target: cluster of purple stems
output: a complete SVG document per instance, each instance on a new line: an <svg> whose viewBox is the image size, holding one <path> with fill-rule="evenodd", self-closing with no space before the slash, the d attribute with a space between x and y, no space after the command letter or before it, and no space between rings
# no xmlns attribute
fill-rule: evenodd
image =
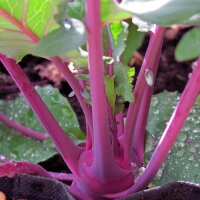
<svg viewBox="0 0 200 200"><path fill-rule="evenodd" d="M85 147L76 146L65 133L48 109L16 61L11 58L6 57L6 55L0 54L0 60L3 64L17 85L45 129L48 134L42 134L23 126L0 113L0 120L9 126L25 135L37 140L43 141L50 136L59 152L72 173L71 174L55 173L48 173L40 167L36 165L24 162L11 164L6 158L1 160L7 164L0 166L0 176L6 175L15 171L15 173L37 171L39 175L57 178L63 180L72 180L72 185L67 187L70 192L80 199L93 199L116 198L130 194L146 188L154 176L165 159L169 151L176 139L200 91L200 58L198 61L175 109L153 154L143 173L136 179L137 170L143 166L144 156L144 140L148 114L153 90L153 86L148 85L145 79L145 71L150 70L155 78L158 66L165 32L165 28L157 26L154 32L151 32L149 44L144 59L134 90L134 102L129 105L125 123L123 117L124 115L123 110L115 116L106 96L104 80L104 64L102 58L102 24L100 18L100 0L86 0L86 14L85 21L88 33L88 52L89 70L91 98L91 106L87 104L81 94L84 85L80 83L69 70L66 63L60 57L55 57L49 58L55 65L62 74L73 90L84 112L87 126L86 143ZM35 43L39 41L38 37L26 27L21 25L20 23L12 18L5 12L1 11L4 17L8 19L15 25ZM113 77L113 65L110 64L108 74Z"/></svg>

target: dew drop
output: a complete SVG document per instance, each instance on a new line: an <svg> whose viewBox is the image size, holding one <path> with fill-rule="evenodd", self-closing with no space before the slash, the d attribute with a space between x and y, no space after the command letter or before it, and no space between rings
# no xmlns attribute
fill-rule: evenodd
<svg viewBox="0 0 200 200"><path fill-rule="evenodd" d="M195 158L191 155L192 156L189 156L188 160L191 161L195 160L193 159Z"/></svg>
<svg viewBox="0 0 200 200"><path fill-rule="evenodd" d="M73 90L68 96L68 97L72 97L76 95L75 94Z"/></svg>
<svg viewBox="0 0 200 200"><path fill-rule="evenodd" d="M153 86L154 80L154 76L152 71L148 69L146 69L145 73L145 77L146 81L149 86Z"/></svg>
<svg viewBox="0 0 200 200"><path fill-rule="evenodd" d="M66 29L70 29L72 26L71 21L69 19L65 19L64 22L64 26Z"/></svg>

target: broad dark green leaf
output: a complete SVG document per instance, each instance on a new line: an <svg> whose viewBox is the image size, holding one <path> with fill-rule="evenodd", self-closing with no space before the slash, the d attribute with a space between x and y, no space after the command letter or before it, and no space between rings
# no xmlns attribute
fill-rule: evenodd
<svg viewBox="0 0 200 200"><path fill-rule="evenodd" d="M126 66L119 66L119 65L114 67L115 83L115 90L117 95L123 99L123 101L133 102L134 98L133 97L132 80L132 75L134 75L134 69Z"/></svg>
<svg viewBox="0 0 200 200"><path fill-rule="evenodd" d="M5 156L9 159L16 160L24 160L32 162L38 162L43 161L47 159L53 155L57 153L52 142L45 141L44 143L22 136L17 132L0 123L0 154ZM37 89L45 102L58 121L62 127L74 141L76 143L84 139L84 135L80 129L77 119L74 112L68 102L65 98L61 96L57 89L53 89L50 85ZM17 121L26 126L39 131L43 131L42 127L35 116L33 112L28 105L23 97L21 95L14 100L6 101L0 100L0 110L12 119Z"/></svg>
<svg viewBox="0 0 200 200"><path fill-rule="evenodd" d="M53 30L59 26L55 21L53 17L56 12L57 12L56 8L58 4L64 0L44 0L46 1L40 0L27 0L29 1L19 0L15 1L11 0L0 0L0 11L1 15L0 24L0 52L15 59L19 61L25 55L32 53L35 47L35 43L34 42Z"/></svg>
<svg viewBox="0 0 200 200"><path fill-rule="evenodd" d="M82 45L86 40L86 32L84 24L80 21L76 19L65 19L65 20L60 28L53 31L40 40L40 41L37 47L34 52L35 55L46 56L64 56L71 51L76 49Z"/></svg>
<svg viewBox="0 0 200 200"><path fill-rule="evenodd" d="M127 11L131 12L138 17L143 20L154 24L165 25L170 25L179 23L186 22L193 16L200 13L200 0L189 0L191 1L185 0L142 0L144 1L138 0L125 0L120 4L118 4L120 8L121 8Z"/></svg>
<svg viewBox="0 0 200 200"><path fill-rule="evenodd" d="M128 36L126 41L125 42L126 47L123 53L122 58L122 63L127 66L132 57L134 52L142 45L145 35L145 33L144 32L140 32L137 30L138 28L137 26L133 24L131 20L129 20L127 21L129 25L128 30Z"/></svg>
<svg viewBox="0 0 200 200"><path fill-rule="evenodd" d="M179 61L183 61L187 60L194 59L200 55L200 28L193 28L193 29L189 31L185 34L184 35L179 42L176 48L175 55L177 60Z"/></svg>
<svg viewBox="0 0 200 200"><path fill-rule="evenodd" d="M158 172L153 182L154 185L159 185L173 181L187 181L199 183L200 181L200 175L199 171L200 161L200 109L199 98L195 105L191 111L183 128L168 156L165 162L161 168ZM163 132L177 102L180 96L175 93L165 92L154 96L151 103L151 107L149 115L149 120L147 129L149 133L148 136L148 143L145 156L147 161L150 157L157 144L157 143Z"/></svg>

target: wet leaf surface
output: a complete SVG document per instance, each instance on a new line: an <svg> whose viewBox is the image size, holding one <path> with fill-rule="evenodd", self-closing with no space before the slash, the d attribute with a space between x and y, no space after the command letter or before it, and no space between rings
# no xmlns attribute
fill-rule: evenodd
<svg viewBox="0 0 200 200"><path fill-rule="evenodd" d="M36 163L43 161L49 158L57 153L53 144L49 138L44 143L37 141L31 139L20 135L19 133L0 123L0 154L11 160L24 160ZM80 128L75 114L68 102L65 98L61 96L57 89L55 89L51 86L47 85L47 86L39 88L39 86L37 89L40 94L45 102L49 107L51 111L62 127L65 131L74 141L76 143L83 140L84 136ZM17 99L8 101L0 100L0 111L3 112L12 119L16 120L26 126L39 131L43 131L43 129L32 111L22 96L19 96Z"/></svg>
<svg viewBox="0 0 200 200"><path fill-rule="evenodd" d="M182 130L168 156L165 162L158 172L152 184L158 185L169 182L174 181L189 181L199 183L200 181L199 167L200 165L200 130L199 126L200 124L200 120L199 97L196 103L190 113ZM173 110L180 96L176 93L164 92L154 96L152 100L150 113L149 116L149 120L147 129L149 133L148 134L148 142L146 154L146 162L150 157L157 144L157 143L163 132Z"/></svg>

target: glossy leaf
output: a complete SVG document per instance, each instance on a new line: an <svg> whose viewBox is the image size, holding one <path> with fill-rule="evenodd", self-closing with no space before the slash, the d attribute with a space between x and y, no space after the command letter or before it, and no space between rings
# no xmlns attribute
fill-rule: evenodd
<svg viewBox="0 0 200 200"><path fill-rule="evenodd" d="M66 56L66 54L73 50L78 49L86 40L86 32L84 24L80 21L76 19L65 19L62 26L60 28L53 31L40 40L40 41L37 47L34 52L35 55L46 56Z"/></svg>
<svg viewBox="0 0 200 200"><path fill-rule="evenodd" d="M9 159L18 161L20 160L24 160L36 163L47 159L53 155L57 153L55 149L53 144L48 140L43 143L38 141L33 140L29 138L22 136L17 132L0 123L0 151L2 155ZM50 109L53 114L63 128L69 135L74 141L76 143L84 139L84 135L80 129L76 116L71 107L65 98L61 96L57 89L54 89L50 86L45 86L45 87L37 89L45 102ZM13 100L6 101L0 100L0 110L12 119L17 121L26 126L39 131L43 131L42 127L35 116L33 112L27 104L24 98L20 95L17 99Z"/></svg>
<svg viewBox="0 0 200 200"><path fill-rule="evenodd" d="M176 48L175 54L176 58L178 61L182 61L194 59L200 55L200 28L193 28L193 29L187 32L181 39L178 44Z"/></svg>
<svg viewBox="0 0 200 200"><path fill-rule="evenodd" d="M131 12L138 17L143 20L154 24L163 25L170 25L179 23L186 22L193 16L200 13L200 0L165 0L159 1L161 0L142 0L144 1L138 0L123 0L122 3L118 4L120 8L124 9L127 11Z"/></svg>
<svg viewBox="0 0 200 200"><path fill-rule="evenodd" d="M199 127L200 123L200 119L199 98L195 105L191 111L181 132L169 154L165 162L161 168L158 172L153 182L154 185L159 185L173 181L187 181L199 183L200 181L199 167L200 165L200 131ZM150 112L149 116L149 120L147 129L149 133L148 138L148 150L146 150L146 160L150 159L150 156L155 148L160 137L165 128L166 124L167 123L179 97L176 93L163 92L163 93L154 96L152 100Z"/></svg>
<svg viewBox="0 0 200 200"><path fill-rule="evenodd" d="M0 14L1 18L0 23L0 52L15 59L19 61L24 55L32 53L38 40L45 35L59 26L57 24L54 20L54 15L57 11L56 10L57 5L63 0L40 0L34 1L36 0L30 0L26 1L22 0L15 1L11 0L0 0Z"/></svg>

